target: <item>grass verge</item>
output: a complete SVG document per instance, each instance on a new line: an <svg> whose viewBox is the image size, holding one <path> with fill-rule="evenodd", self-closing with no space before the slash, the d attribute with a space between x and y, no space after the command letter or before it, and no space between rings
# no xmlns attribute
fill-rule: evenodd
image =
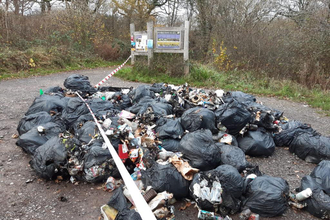
<svg viewBox="0 0 330 220"><path fill-rule="evenodd" d="M0 81L3 80L13 79L18 78L26 78L32 76L40 76L47 75L55 73L70 71L86 69L91 69L96 68L114 66L119 65L123 62L121 61L113 61L93 60L94 61L88 60L81 60L81 61L74 63L71 64L63 68L61 67L48 67L30 68L32 69L11 73L0 73Z"/></svg>
<svg viewBox="0 0 330 220"><path fill-rule="evenodd" d="M15 50L11 50L8 48L4 48L0 49L0 80L16 78L21 78L39 75L45 75L59 72L101 67L106 67L115 65L119 65L123 61L106 61L95 55L90 52L75 51L67 48L59 47L48 48L42 47L35 47L23 51Z"/></svg>
<svg viewBox="0 0 330 220"><path fill-rule="evenodd" d="M205 65L193 64L189 76L174 76L170 77L168 74L164 74L160 72L154 72L150 71L144 66L127 67L117 73L116 76L126 80L143 82L148 83L164 82L177 85L183 84L186 82L192 86L211 89L222 89L228 91L233 91L237 90L257 95L268 96L275 96L284 99L307 103L308 105L321 110L328 116L330 116L330 95L329 91L324 91L318 88L309 89L297 83L287 80L277 80L270 78L265 75L257 75L251 72L237 71L219 72Z"/></svg>

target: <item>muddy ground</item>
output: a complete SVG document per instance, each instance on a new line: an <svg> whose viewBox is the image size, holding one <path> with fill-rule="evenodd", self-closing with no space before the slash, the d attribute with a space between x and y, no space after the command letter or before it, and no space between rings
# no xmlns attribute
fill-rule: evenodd
<svg viewBox="0 0 330 220"><path fill-rule="evenodd" d="M58 183L38 179L29 165L30 156L23 152L15 143L17 139L13 139L12 135L17 133L16 128L19 121L32 103L35 97L39 95L39 90L54 86L63 86L64 79L74 72L54 74L54 75L21 79L16 79L0 82L0 181L0 219L97 219L100 215L99 207L109 200L110 194L100 189L101 184L84 184L74 185L66 181ZM269 158L254 158L250 160L258 164L262 172L270 175L284 178L288 181L291 190L299 186L301 178L311 172L315 166L297 158L284 148L277 148L273 156ZM304 104L268 97L258 97L265 105L282 110L288 118L302 121L311 124L313 128L325 135L330 135L330 117L326 117L318 113L318 110L311 108ZM92 84L96 83L109 73L112 69L96 69L75 72L88 76ZM275 218L283 220L296 219L316 219L306 212L289 209L284 216ZM189 219L197 219L197 210L192 206L185 211L176 211L176 220ZM137 86L141 83L127 82L114 77L104 85L123 87ZM59 201L62 196L67 201ZM237 215L232 219L238 219Z"/></svg>

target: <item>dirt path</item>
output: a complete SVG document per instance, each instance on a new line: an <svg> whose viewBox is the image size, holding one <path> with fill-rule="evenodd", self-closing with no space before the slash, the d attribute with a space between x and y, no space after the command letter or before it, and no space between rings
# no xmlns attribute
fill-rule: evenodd
<svg viewBox="0 0 330 220"><path fill-rule="evenodd" d="M100 214L99 207L107 202L111 198L109 194L99 189L100 184L82 184L75 186L67 182L56 183L39 180L29 166L30 157L14 144L17 141L10 136L17 133L16 128L19 121L32 103L35 97L39 95L39 90L54 86L59 86L63 87L63 83L66 78L74 72L68 72L46 76L4 81L0 81L0 187L0 192L1 196L0 205L0 219L97 219ZM315 165L306 163L290 154L285 148L277 148L275 154L270 158L265 159L255 158L251 161L258 163L262 171L270 175L277 176L284 178L290 183L291 190L299 186L301 177L311 172ZM326 135L330 135L330 117L324 117L316 112L318 111L302 104L270 98L261 97L259 98L265 105L284 111L286 116L292 119L296 119L311 124L313 128ZM92 84L95 84L105 76L110 73L111 69L95 69L75 72L88 76ZM315 219L305 212L296 212L290 209L284 217L274 218L277 219ZM178 210L176 220L185 219L197 219L196 210L190 207L188 211L182 212ZM142 83L126 82L114 77L106 85L122 87L127 87L140 85ZM64 202L59 200L61 196L68 200ZM28 180L33 180L30 184Z"/></svg>

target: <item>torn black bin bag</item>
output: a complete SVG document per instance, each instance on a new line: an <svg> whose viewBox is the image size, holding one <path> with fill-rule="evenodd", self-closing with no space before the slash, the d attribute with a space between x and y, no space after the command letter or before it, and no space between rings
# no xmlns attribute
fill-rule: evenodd
<svg viewBox="0 0 330 220"><path fill-rule="evenodd" d="M38 176L42 178L50 180L55 178L57 175L61 175L60 171L62 166L66 165L67 155L67 151L62 141L58 136L54 136L36 150L30 162L31 167L34 169Z"/></svg>
<svg viewBox="0 0 330 220"><path fill-rule="evenodd" d="M156 125L157 125L156 130L158 138L163 139L169 138L176 139L180 139L182 136L184 132L179 119L171 119L159 118L161 119L157 120Z"/></svg>
<svg viewBox="0 0 330 220"><path fill-rule="evenodd" d="M17 127L17 132L18 130L19 135L21 135L27 132L34 127L38 125L48 123L46 122L51 122L53 121L53 117L48 113L44 111L40 111L42 112L39 112L25 116L21 119Z"/></svg>
<svg viewBox="0 0 330 220"><path fill-rule="evenodd" d="M233 99L229 102L224 104L219 106L219 107L215 112L216 117L217 121L217 124L221 123L223 125L228 129L228 133L233 135L237 135L246 125L250 120L251 118L251 114L247 109L245 105Z"/></svg>
<svg viewBox="0 0 330 220"><path fill-rule="evenodd" d="M82 144L88 144L98 132L97 126L96 125L94 121L89 121L85 123L84 123L82 127L81 128L77 130L76 135L78 139L78 140L82 142Z"/></svg>
<svg viewBox="0 0 330 220"><path fill-rule="evenodd" d="M132 106L127 109L129 111L135 114L137 114L144 105L150 103L155 103L156 101L152 98L148 96L145 96L140 99L138 103L136 103Z"/></svg>
<svg viewBox="0 0 330 220"><path fill-rule="evenodd" d="M226 138L228 136L230 139L231 137L231 143L224 142L224 143L229 144L234 146L238 146L238 143L236 137L232 135L225 133L227 132L219 131L219 133L214 135L213 136L213 141L216 142L220 142L222 138Z"/></svg>
<svg viewBox="0 0 330 220"><path fill-rule="evenodd" d="M110 199L107 204L108 205L113 208L115 209L119 212L125 209L129 209L131 206L131 205L127 200L123 192L123 187L121 186L119 187L113 191L112 195Z"/></svg>
<svg viewBox="0 0 330 220"><path fill-rule="evenodd" d="M302 133L312 133L316 132L310 127L310 125L302 123L298 121L293 121L295 120L291 121L288 121L290 122L284 124L280 124L282 131L274 135L274 141L276 145L276 146L280 147L284 147L284 146L288 147L291 143L295 136L297 136Z"/></svg>
<svg viewBox="0 0 330 220"><path fill-rule="evenodd" d="M239 137L238 140L239 147L243 150L244 153L250 156L266 156L264 157L270 156L274 153L275 149L275 144L271 134L267 133L265 130L260 128L256 131L249 131L245 133L244 137Z"/></svg>
<svg viewBox="0 0 330 220"><path fill-rule="evenodd" d="M216 207L220 206L218 205L224 200L219 201L218 195L221 193L221 189L217 189L217 185L221 185L220 181L214 170L208 170L210 171L200 172L195 174L193 179L189 187L190 195L196 202L199 208L203 210L214 212ZM212 191L213 193L214 198L210 195L211 193Z"/></svg>
<svg viewBox="0 0 330 220"><path fill-rule="evenodd" d="M65 79L64 84L64 86L68 89L75 91L79 91L82 92L83 95L89 94L90 95L94 94L97 90L92 86L91 85L88 77L78 74L74 74Z"/></svg>
<svg viewBox="0 0 330 220"><path fill-rule="evenodd" d="M137 212L133 209L125 209L117 213L115 220L142 220L142 219L139 213Z"/></svg>
<svg viewBox="0 0 330 220"><path fill-rule="evenodd" d="M289 186L286 180L281 178L264 175L265 176L260 176L256 178L248 184L247 191L245 196L246 198L243 202L243 209L248 208L254 213L258 214L262 217L273 217L282 215L286 211L288 207L288 203L287 203L289 192Z"/></svg>
<svg viewBox="0 0 330 220"><path fill-rule="evenodd" d="M119 109L120 110L124 110L132 106L132 103L130 97L126 94L122 94L120 97L120 101L119 99L115 105L115 107Z"/></svg>
<svg viewBox="0 0 330 220"><path fill-rule="evenodd" d="M223 190L222 194L222 198L223 200L221 206L220 204L221 210L220 208L221 212L222 215L233 214L239 211L240 210L241 202L241 198L243 191L243 187L244 183L243 179L240 174L236 168L230 165L222 165L218 167L215 170L219 179Z"/></svg>
<svg viewBox="0 0 330 220"><path fill-rule="evenodd" d="M240 172L241 172L246 169L246 168L249 164L246 160L244 152L239 147L231 145L220 143L215 144L219 147L221 155L221 164L225 164L230 165L234 167Z"/></svg>
<svg viewBox="0 0 330 220"><path fill-rule="evenodd" d="M201 172L195 175L193 180L189 187L191 195L197 203L200 208L204 210L210 211L214 211L216 205L218 207L221 215L234 214L240 210L241 200L240 201L243 191L243 186L244 182L243 179L237 170L237 169L230 165L222 165L214 169L209 171ZM222 190L221 197L222 199L221 204L213 197L216 193L214 182L220 182ZM207 192L211 194L207 197Z"/></svg>
<svg viewBox="0 0 330 220"><path fill-rule="evenodd" d="M271 114L271 112L266 112L262 111L261 113L260 111L260 116L259 120L255 120L251 123L258 125L258 127L262 127L268 130L274 131L278 128L274 125L274 121L276 120L274 115Z"/></svg>
<svg viewBox="0 0 330 220"><path fill-rule="evenodd" d="M192 132L202 128L207 129L209 129L212 133L216 133L219 131L218 130L215 125L216 125L216 118L214 112L208 109L199 107L197 107L186 110L181 117L181 123L184 129L189 131Z"/></svg>
<svg viewBox="0 0 330 220"><path fill-rule="evenodd" d="M67 128L72 128L72 126L77 119L81 116L86 114L90 112L89 111L86 105L79 97L74 97L76 98L70 98L65 109L64 109L62 113L62 117L64 120L67 126Z"/></svg>
<svg viewBox="0 0 330 220"><path fill-rule="evenodd" d="M272 109L266 106L256 102L251 102L247 104L247 108L248 108L250 112L254 112L255 113L259 111L262 112L267 112L274 116L276 120L279 120L283 115L283 111L275 110L277 109Z"/></svg>
<svg viewBox="0 0 330 220"><path fill-rule="evenodd" d="M132 99L133 103L135 103L139 102L140 99L144 97L148 96L152 98L154 98L154 92L150 91L150 86L146 85L141 85L139 86L135 89L133 90L132 95Z"/></svg>
<svg viewBox="0 0 330 220"><path fill-rule="evenodd" d="M212 169L220 165L221 159L220 151L213 141L212 138L212 134L210 130L206 129L203 129L188 133L181 139L179 151L183 153L183 157L189 160L189 164L194 168L197 168L203 171Z"/></svg>
<svg viewBox="0 0 330 220"><path fill-rule="evenodd" d="M299 192L309 188L312 190L312 196L308 198L302 201L302 202L307 204L307 205L304 209L310 213L311 214L319 218L324 219L330 219L330 194L325 191L322 187L320 183L316 182L319 180L308 175L309 176L304 176L301 181L301 186L295 191Z"/></svg>
<svg viewBox="0 0 330 220"><path fill-rule="evenodd" d="M314 169L310 175L310 176L314 178L317 183L322 187L323 191L329 195L330 195L330 160L324 160L319 163L315 169L314 167Z"/></svg>
<svg viewBox="0 0 330 220"><path fill-rule="evenodd" d="M172 114L172 106L169 104L164 102L152 101L154 102L146 103L140 108L140 109L137 114L140 116L151 114L153 114L155 117L160 118L160 117Z"/></svg>
<svg viewBox="0 0 330 220"><path fill-rule="evenodd" d="M162 139L160 140L161 144L161 148L162 146L165 150L175 152L179 151L180 144L180 140L172 139Z"/></svg>
<svg viewBox="0 0 330 220"><path fill-rule="evenodd" d="M32 155L34 154L37 148L44 144L50 139L55 136L56 136L60 135L58 134L65 131L65 127L52 122L47 122L49 123L42 124L34 127L27 132L20 136L16 143L16 145L21 147L24 151ZM39 131L38 130L38 126L41 126L43 129Z"/></svg>
<svg viewBox="0 0 330 220"><path fill-rule="evenodd" d="M299 158L311 163L318 163L323 160L330 160L330 137L321 136L321 135L314 132L312 133L301 133L296 135L289 146L289 149L291 153L295 153Z"/></svg>
<svg viewBox="0 0 330 220"><path fill-rule="evenodd" d="M59 113L63 111L63 109L65 109L67 103L66 99L61 95L57 94L52 95L44 94L34 99L32 104L29 108L25 115L28 115L43 111L47 112L48 113L54 112L55 113Z"/></svg>
<svg viewBox="0 0 330 220"><path fill-rule="evenodd" d="M162 96L161 92L162 93L168 90L169 89L171 88L165 86L165 83L154 83L150 88L150 90L154 92L155 93L160 93Z"/></svg>
<svg viewBox="0 0 330 220"><path fill-rule="evenodd" d="M156 162L157 157L159 152L160 151L158 147L154 147L150 148L146 147L143 147L141 148L143 152L143 156L142 160L146 168L149 168L153 166Z"/></svg>
<svg viewBox="0 0 330 220"><path fill-rule="evenodd" d="M85 174L84 177L85 181L90 182L100 182L104 181L110 176L112 176L116 178L120 178L119 172L116 166L108 149L107 148L103 149L102 147L103 141L99 140L95 140L87 151L83 158L84 164L84 170Z"/></svg>
<svg viewBox="0 0 330 220"><path fill-rule="evenodd" d="M189 193L189 181L184 178L172 164L163 165L156 162L153 166L145 171L141 170L142 177L141 178L144 186L152 186L157 192L161 192L166 191L173 194L174 197L178 199L187 197Z"/></svg>

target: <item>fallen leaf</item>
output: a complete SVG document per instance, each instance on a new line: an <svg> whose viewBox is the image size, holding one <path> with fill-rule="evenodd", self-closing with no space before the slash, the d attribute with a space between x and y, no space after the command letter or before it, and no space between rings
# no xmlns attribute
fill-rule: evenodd
<svg viewBox="0 0 330 220"><path fill-rule="evenodd" d="M190 202L186 202L185 205L179 208L180 211L187 209L190 205L191 206L192 203Z"/></svg>

